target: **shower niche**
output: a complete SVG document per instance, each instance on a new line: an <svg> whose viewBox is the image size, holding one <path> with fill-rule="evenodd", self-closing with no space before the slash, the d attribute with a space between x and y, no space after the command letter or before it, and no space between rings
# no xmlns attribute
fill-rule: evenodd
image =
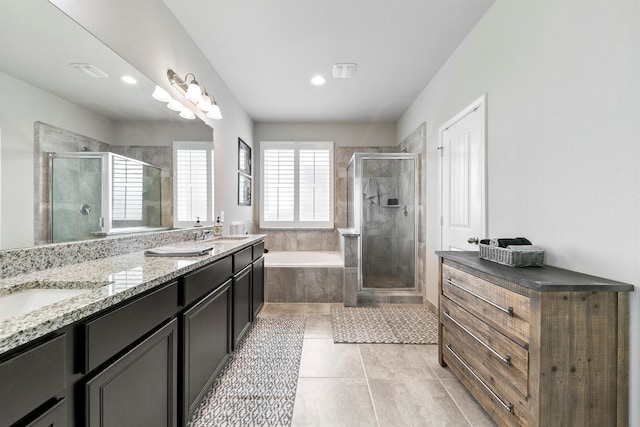
<svg viewBox="0 0 640 427"><path fill-rule="evenodd" d="M416 272L417 248L417 177L418 159L415 153L354 153L347 167L347 199L348 227L359 231L358 252L358 290L368 292L416 291L417 278Z"/></svg>
<svg viewBox="0 0 640 427"><path fill-rule="evenodd" d="M161 171L158 167L130 158L108 152L74 152L72 153L49 153L49 182L51 243L56 243L89 239L117 234L156 230L161 229Z"/></svg>

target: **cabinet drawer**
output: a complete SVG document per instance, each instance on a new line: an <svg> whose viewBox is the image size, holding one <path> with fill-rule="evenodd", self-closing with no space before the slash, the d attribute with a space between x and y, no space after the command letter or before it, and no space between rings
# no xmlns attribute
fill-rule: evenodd
<svg viewBox="0 0 640 427"><path fill-rule="evenodd" d="M115 310L102 315L84 325L85 353L83 373L89 372L130 345L167 319L171 318L177 310L177 282L172 282Z"/></svg>
<svg viewBox="0 0 640 427"><path fill-rule="evenodd" d="M442 264L442 291L445 296L507 336L513 339L524 347L528 349L529 337L529 298L499 286L495 284L447 265Z"/></svg>
<svg viewBox="0 0 640 427"><path fill-rule="evenodd" d="M181 304L186 306L214 290L221 285L232 276L232 257L229 256L206 266L194 272L188 274L184 277L181 295Z"/></svg>
<svg viewBox="0 0 640 427"><path fill-rule="evenodd" d="M253 259L252 252L252 247L248 247L239 251L233 255L233 274L238 273L251 263Z"/></svg>
<svg viewBox="0 0 640 427"><path fill-rule="evenodd" d="M264 253L264 245L265 247L264 241L262 241L258 243L253 245L253 252L252 250L253 261L254 261L260 258Z"/></svg>
<svg viewBox="0 0 640 427"><path fill-rule="evenodd" d="M527 397L528 391L527 385L528 373L528 351L516 343L479 320L446 298L442 298L441 305L441 319L443 326L443 334L460 349L457 353L474 365L478 374L487 379L488 384L505 395L516 395L523 399Z"/></svg>
<svg viewBox="0 0 640 427"><path fill-rule="evenodd" d="M26 427L65 427L69 424L67 424L66 410L67 412L65 399L62 399L53 406L42 415L33 421L27 424Z"/></svg>
<svg viewBox="0 0 640 427"><path fill-rule="evenodd" d="M0 364L0 425L10 425L50 399L66 388L66 335L63 334L23 352L5 361Z"/></svg>
<svg viewBox="0 0 640 427"><path fill-rule="evenodd" d="M502 395L490 386L476 371L472 363L459 354L459 344L451 345L449 337L442 345L443 359L461 381L494 420L501 426L521 426L526 427L528 424L528 406L523 405L511 396Z"/></svg>

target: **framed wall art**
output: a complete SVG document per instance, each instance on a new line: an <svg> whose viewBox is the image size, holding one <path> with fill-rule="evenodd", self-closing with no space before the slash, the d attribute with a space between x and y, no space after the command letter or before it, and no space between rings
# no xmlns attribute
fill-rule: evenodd
<svg viewBox="0 0 640 427"><path fill-rule="evenodd" d="M238 138L238 170L244 173L250 177L252 173L251 170L251 148L240 138Z"/></svg>
<svg viewBox="0 0 640 427"><path fill-rule="evenodd" d="M240 172L238 174L238 205L243 206L251 206L251 178Z"/></svg>

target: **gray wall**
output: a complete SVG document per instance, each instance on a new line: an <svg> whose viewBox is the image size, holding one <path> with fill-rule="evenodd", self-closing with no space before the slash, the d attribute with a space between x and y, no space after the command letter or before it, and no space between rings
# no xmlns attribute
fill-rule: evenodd
<svg viewBox="0 0 640 427"><path fill-rule="evenodd" d="M551 0L519 2L498 0L480 21L398 122L397 140L401 141L423 121L427 121L427 219L427 298L436 305L438 266L434 252L438 247L438 183L437 128L484 93L488 93L488 236L526 236L546 249L548 264L636 284L636 290L631 297L631 360L640 360L640 167L640 47L639 2L631 0L614 0L606 2L557 1ZM640 402L640 366L631 363L631 402ZM632 404L630 425L640 425L640 406Z"/></svg>

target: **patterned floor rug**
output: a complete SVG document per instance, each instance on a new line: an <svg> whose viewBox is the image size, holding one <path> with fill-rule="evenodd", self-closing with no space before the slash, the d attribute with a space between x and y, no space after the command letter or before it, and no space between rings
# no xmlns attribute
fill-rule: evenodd
<svg viewBox="0 0 640 427"><path fill-rule="evenodd" d="M390 343L413 344L437 344L437 329L438 323L437 316L427 308L417 307L331 307L331 318L334 343Z"/></svg>
<svg viewBox="0 0 640 427"><path fill-rule="evenodd" d="M188 424L188 427L249 426L290 426L292 417L306 321L304 317L279 317L277 318L259 318L241 342L228 363L216 380L212 388Z"/></svg>

